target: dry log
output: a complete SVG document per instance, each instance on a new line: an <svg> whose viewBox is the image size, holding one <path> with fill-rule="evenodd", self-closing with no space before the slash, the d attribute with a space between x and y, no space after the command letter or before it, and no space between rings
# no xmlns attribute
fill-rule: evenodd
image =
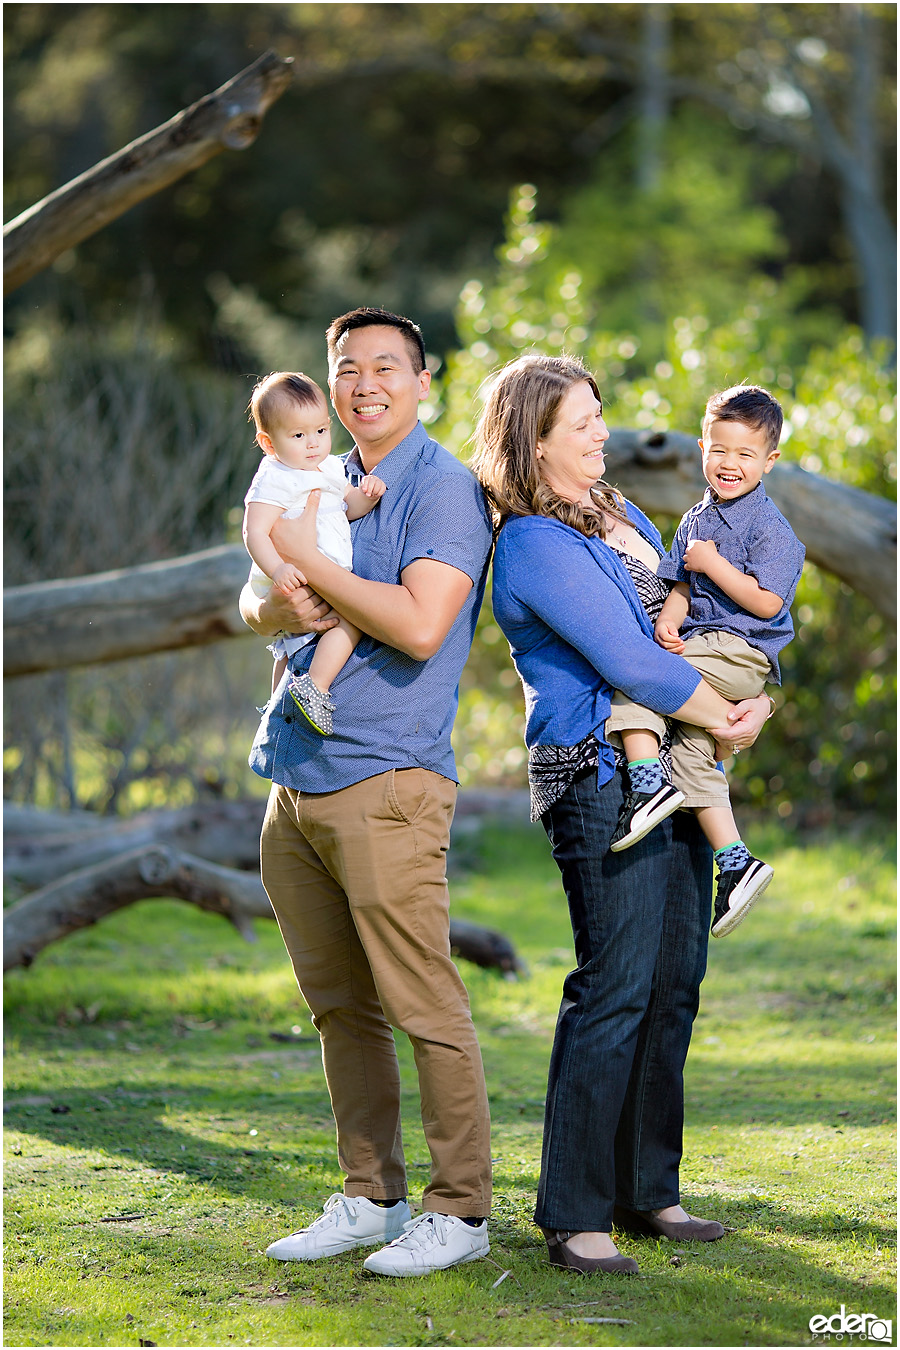
<svg viewBox="0 0 900 1350"><path fill-rule="evenodd" d="M252 917L274 917L260 877L222 867L172 849L155 845L121 854L100 865L72 873L30 895L4 911L4 971L21 966L29 966L44 947L138 900L164 897L184 900L228 918L248 941L253 939Z"/></svg>
<svg viewBox="0 0 900 1350"><path fill-rule="evenodd" d="M184 851L232 869L253 870L258 869L260 833L266 801L250 799L196 804L179 809L146 811L127 819L98 817L79 812L93 821L88 828L82 820L73 825L66 813L28 812L4 802L3 883L19 891L34 891L74 871L97 866L122 854L153 845ZM55 827L49 833L47 827L49 822Z"/></svg>
<svg viewBox="0 0 900 1350"><path fill-rule="evenodd" d="M255 799L198 802L182 808L149 810L129 818L103 817L86 811L52 812L7 802L3 804L3 881L12 891L27 892L43 887L70 872L98 865L120 854L154 844L187 852L227 867L256 871L259 861L259 840L266 801ZM526 824L529 818L529 796L526 790L468 789L459 793L452 829L449 862L452 867L454 852L452 845L480 828L485 819Z"/></svg>
<svg viewBox="0 0 900 1350"><path fill-rule="evenodd" d="M237 599L248 574L248 558L242 545L225 545L180 558L68 580L44 582L8 589L4 594L5 675L24 675L79 665L99 663L216 642L224 638L250 635L240 616Z"/></svg>
<svg viewBox="0 0 900 1350"><path fill-rule="evenodd" d="M282 59L270 51L219 88L154 130L142 136L44 198L9 223L4 230L4 293L9 293L41 271L66 250L78 244L132 207L195 169L225 149L244 149L256 139L266 112L291 83L293 58Z"/></svg>
<svg viewBox="0 0 900 1350"><path fill-rule="evenodd" d="M4 875L13 884L43 886L4 911L4 970L29 965L45 946L135 901L150 898L176 898L229 918L248 941L253 939L252 919L274 917L258 873L258 842L264 802L247 801L198 805L174 811L147 812L128 821L98 822L97 827L86 829L82 818L74 830L46 834L42 814L4 806L4 817L16 822L19 834L11 839L4 835ZM502 933L452 918L449 935L453 952L481 966L500 969L508 979L525 970L510 942ZM185 844L247 867L246 871L222 865L185 849ZM54 823L67 820L54 812Z"/></svg>
<svg viewBox="0 0 900 1350"><path fill-rule="evenodd" d="M78 665L95 664L249 634L239 617L237 598L247 574L247 557L241 545L228 545L169 561L75 579L44 582L10 589L4 593L4 675L18 676ZM896 508L893 502L811 474L794 465L779 464L766 480L766 488L806 546L808 558L863 594L878 612L896 622ZM680 433L651 434L615 429L608 444L608 479L646 511L678 516L702 496L704 486L695 439Z"/></svg>

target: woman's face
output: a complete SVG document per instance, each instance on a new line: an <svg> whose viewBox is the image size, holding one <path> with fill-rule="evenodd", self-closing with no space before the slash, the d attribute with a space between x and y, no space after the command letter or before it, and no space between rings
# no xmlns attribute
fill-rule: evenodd
<svg viewBox="0 0 900 1350"><path fill-rule="evenodd" d="M550 432L537 443L538 468L542 478L557 495L573 503L590 504L590 488L604 473L603 447L610 434L602 416L601 406L588 382L582 381L573 385L560 403L556 420Z"/></svg>

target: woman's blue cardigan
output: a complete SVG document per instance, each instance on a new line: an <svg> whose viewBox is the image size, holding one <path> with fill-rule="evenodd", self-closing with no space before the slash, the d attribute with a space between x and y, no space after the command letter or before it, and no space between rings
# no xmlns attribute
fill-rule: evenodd
<svg viewBox="0 0 900 1350"><path fill-rule="evenodd" d="M523 684L526 706L526 745L574 746L594 731L601 746L598 786L611 779L615 759L603 733L613 691L619 689L634 701L667 715L681 707L700 684L700 675L684 659L658 646L630 575L613 550L598 538L588 538L552 517L509 517L499 532L493 563L492 600L495 619L510 643L512 657ZM663 550L659 532L642 512L629 501L628 517L661 554Z"/></svg>

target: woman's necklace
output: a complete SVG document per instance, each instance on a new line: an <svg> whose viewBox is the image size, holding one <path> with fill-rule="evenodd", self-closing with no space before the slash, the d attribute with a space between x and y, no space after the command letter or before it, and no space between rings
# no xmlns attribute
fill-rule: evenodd
<svg viewBox="0 0 900 1350"><path fill-rule="evenodd" d="M614 542L626 547L628 543L628 537L621 532L624 528L621 522L615 520L606 513L605 518L607 526L608 534L612 536ZM616 534L617 529L620 533Z"/></svg>

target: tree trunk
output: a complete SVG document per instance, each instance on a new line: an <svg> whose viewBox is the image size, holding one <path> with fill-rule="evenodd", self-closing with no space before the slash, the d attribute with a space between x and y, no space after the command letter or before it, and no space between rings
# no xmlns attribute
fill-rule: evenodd
<svg viewBox="0 0 900 1350"><path fill-rule="evenodd" d="M259 877L219 866L169 848L154 845L118 855L100 865L67 874L4 911L4 971L21 966L29 966L44 947L138 900L154 898L178 898L227 917L249 941L253 939L252 918L275 917Z"/></svg>
<svg viewBox="0 0 900 1350"><path fill-rule="evenodd" d="M249 567L243 547L231 544L169 561L86 577L38 583L5 591L4 675L15 676L117 660L247 635L236 604ZM794 465L780 463L766 480L766 488L806 546L808 559L831 572L865 596L879 613L896 622L896 506L890 501L811 474ZM616 429L607 444L608 479L646 511L678 516L703 495L704 486L695 439L680 433L646 433Z"/></svg>
<svg viewBox="0 0 900 1350"><path fill-rule="evenodd" d="M635 166L637 188L644 193L650 193L659 186L663 168L663 145L670 104L667 80L670 52L671 19L669 4L650 3L642 7L642 35L637 73L638 113Z"/></svg>
<svg viewBox="0 0 900 1350"><path fill-rule="evenodd" d="M291 83L293 58L283 59L269 51L226 84L33 205L4 228L4 293L9 293L53 262L60 254L92 235L136 204L194 170L224 149L244 149L257 138L266 111Z"/></svg>
<svg viewBox="0 0 900 1350"><path fill-rule="evenodd" d="M4 971L29 966L45 947L139 900L169 898L185 901L227 918L248 942L255 940L252 920L275 917L259 876L226 868L166 847L153 845L109 858L103 864L67 874L4 911ZM450 943L453 953L485 968L497 968L510 978L525 970L508 938L494 930L463 921L450 920Z"/></svg>
<svg viewBox="0 0 900 1350"><path fill-rule="evenodd" d="M5 639L12 642L11 661L4 664L4 675L22 675L79 665L101 663L249 635L238 611L238 596L249 572L249 561L243 546L227 545L171 560L74 579L35 583L5 591Z"/></svg>
<svg viewBox="0 0 900 1350"><path fill-rule="evenodd" d="M97 867L122 854L154 846L189 852L225 867L246 870L258 870L260 833L265 810L264 799L198 803L179 809L146 811L127 819L95 817L93 827L70 823L65 813L51 813L55 830L48 834L41 817L51 814L35 810L22 815L12 804L4 803L3 875L5 886L21 891L33 891L58 880L68 873Z"/></svg>
<svg viewBox="0 0 900 1350"><path fill-rule="evenodd" d="M227 918L247 940L253 940L253 919L275 918L258 873L259 837L265 803L256 800L196 805L179 810L147 812L128 820L106 820L81 813L46 813L4 802L4 879L10 889L41 887L4 911L4 970L30 965L44 947L140 899L177 898ZM525 970L511 942L499 931L451 918L450 943L454 954L512 978ZM465 793L460 796L460 819L491 815L528 820L523 794Z"/></svg>

